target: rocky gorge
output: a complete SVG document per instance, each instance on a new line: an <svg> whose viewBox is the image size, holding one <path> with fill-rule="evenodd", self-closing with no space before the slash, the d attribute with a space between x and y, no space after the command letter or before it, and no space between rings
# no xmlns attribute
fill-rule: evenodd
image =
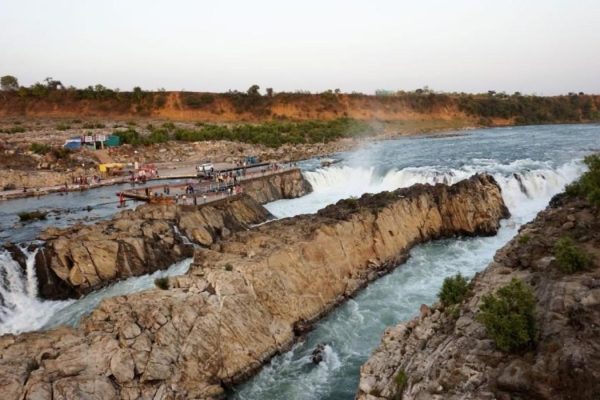
<svg viewBox="0 0 600 400"><path fill-rule="evenodd" d="M408 399L597 399L600 395L600 348L598 344L600 313L600 221L598 211L586 200L569 197L563 194L554 198L548 208L539 214L535 220L521 227L519 235L497 252L493 262L471 281L466 299L456 308L445 307L442 303L421 307L420 316L386 330L379 346L362 368L357 400ZM484 298L510 282L516 277L531 288L535 298L535 320L537 328L533 344L514 352L501 351L490 337L478 316ZM568 255L572 259L577 254L586 254L587 266L579 271L562 272L556 245L567 236L574 244Z"/></svg>
<svg viewBox="0 0 600 400"><path fill-rule="evenodd" d="M221 238L272 218L269 212L260 204L280 199L300 197L312 189L299 170L293 169L272 175L255 177L242 182L244 193L198 206L186 205L143 205L133 210L127 210L119 213L109 220L90 225L80 224L63 229L49 228L38 237L45 242L36 255L35 266L40 296L49 299L61 299L81 296L117 280L149 273L164 268L193 254L193 244L209 247ZM8 246L14 257L25 268L25 259L18 246Z"/></svg>
<svg viewBox="0 0 600 400"><path fill-rule="evenodd" d="M0 374L6 398L46 399L77 398L201 398L222 397L224 386L243 380L275 354L287 348L311 323L370 281L387 272L405 258L413 245L428 240L459 235L493 235L499 227L499 220L508 215L498 186L491 176L478 175L454 185L422 185L341 201L313 215L304 215L234 232L210 246L197 249L192 267L185 275L169 278L167 290L156 289L107 299L78 327L0 337Z"/></svg>

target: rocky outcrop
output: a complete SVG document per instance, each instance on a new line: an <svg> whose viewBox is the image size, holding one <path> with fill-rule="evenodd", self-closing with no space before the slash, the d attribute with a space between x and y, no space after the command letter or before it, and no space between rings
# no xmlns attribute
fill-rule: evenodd
<svg viewBox="0 0 600 400"><path fill-rule="evenodd" d="M249 231L241 231L207 249L197 249L194 263L186 275L170 278L168 290L155 289L105 300L78 328L0 337L0 370L6 398L45 399L62 399L80 397L95 399L113 399L215 398L223 396L223 386L240 381L254 372L273 355L286 349L308 325L371 280L385 273L406 258L410 246L423 241L454 235L495 234L500 219L508 215L498 186L490 176L477 176L449 187L423 185L340 202L313 215L306 215L261 225Z"/></svg>
<svg viewBox="0 0 600 400"><path fill-rule="evenodd" d="M116 280L146 274L165 268L182 259L193 255L193 243L208 248L220 238L253 225L267 221L271 216L268 211L258 204L280 199L300 197L312 189L298 168L273 175L259 176L242 182L245 194L197 206L165 205L146 205L119 213L113 219L92 225L78 225L65 229L48 229L39 236L47 242L36 257L36 269L41 297L53 299L75 297L88 293Z"/></svg>
<svg viewBox="0 0 600 400"><path fill-rule="evenodd" d="M146 274L165 268L182 259L193 255L193 243L209 247L219 238L258 223L265 222L271 214L246 194L198 206L168 205L143 205L134 210L123 211L109 221L103 221L93 225L79 225L65 229L50 228L39 237L47 242L36 257L36 269L40 296L47 298L59 298L74 297L90 292L116 280Z"/></svg>
<svg viewBox="0 0 600 400"><path fill-rule="evenodd" d="M583 400L600 398L600 236L600 217L586 202L559 197L532 222L522 227L518 236L497 252L493 262L472 280L470 294L455 314L437 304L430 308L423 304L420 317L386 330L380 345L362 368L357 399L366 400L399 399L466 399L572 399ZM509 282L516 276L533 287L536 299L537 339L534 347L516 354L500 352L486 334L485 327L475 319L482 296L495 291ZM563 235L572 237L581 249L593 255L594 265L586 271L567 276L559 272L553 254L553 246Z"/></svg>
<svg viewBox="0 0 600 400"><path fill-rule="evenodd" d="M256 201L261 204L283 199L289 199L303 196L311 192L312 188L310 184L303 176L300 169L295 168L290 170L285 170L277 174L243 180L241 184L245 193L252 197Z"/></svg>

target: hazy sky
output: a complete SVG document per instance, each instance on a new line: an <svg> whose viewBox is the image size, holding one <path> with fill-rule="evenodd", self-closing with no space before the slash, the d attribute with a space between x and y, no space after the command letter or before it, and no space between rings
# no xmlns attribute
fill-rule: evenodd
<svg viewBox="0 0 600 400"><path fill-rule="evenodd" d="M230 89L246 90L254 82L263 88L272 87L277 91L298 89L320 91L331 88L369 93L377 89L410 90L427 85L435 90L452 91L498 91L552 94L579 91L600 93L600 0L437 0L404 1L400 0L297 0L172 0L168 1L136 0L0 0L0 75L11 74L18 77L21 84L28 85L49 76L79 87L98 83L127 90L137 85L147 89L224 91Z"/></svg>

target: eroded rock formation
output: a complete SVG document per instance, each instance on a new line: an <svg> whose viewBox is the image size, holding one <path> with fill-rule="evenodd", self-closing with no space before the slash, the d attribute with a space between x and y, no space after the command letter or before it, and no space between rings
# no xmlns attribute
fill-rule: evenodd
<svg viewBox="0 0 600 400"><path fill-rule="evenodd" d="M491 177L480 175L454 185L419 185L409 188L340 202L313 215L306 215L262 225L249 231L241 231L207 249L197 249L194 263L186 275L169 279L169 290L155 289L105 300L91 315L83 320L79 329L62 328L54 331L0 336L0 370L6 399L62 399L83 397L93 399L122 399L210 398L223 396L223 386L240 381L253 373L269 358L291 345L297 333L366 283L392 268L405 258L410 247L419 242L452 235L492 235L498 228L500 219L508 215L499 188Z"/></svg>
<svg viewBox="0 0 600 400"><path fill-rule="evenodd" d="M245 180L241 183L245 193L252 197L256 201L261 204L283 199L289 199L303 196L311 192L312 188L310 184L303 176L299 169L291 169L277 174Z"/></svg>
<svg viewBox="0 0 600 400"><path fill-rule="evenodd" d="M134 210L123 211L109 221L103 221L93 225L78 225L64 229L49 228L40 237L47 242L36 258L36 270L38 278L40 296L47 298L61 298L77 296L90 292L115 280L146 274L165 268L182 259L193 255L193 246L187 239L203 246L210 246L219 238L254 224L266 221L270 215L266 210L246 194L199 206L165 205L143 205Z"/></svg>
<svg viewBox="0 0 600 400"><path fill-rule="evenodd" d="M259 203L302 196L313 190L297 168L273 175L256 177L243 182L244 195L197 206L157 205L143 205L134 210L123 211L110 220L91 225L78 225L65 229L48 229L39 237L47 242L36 257L36 268L40 295L45 298L58 299L81 296L116 280L146 274L165 268L182 259L193 255L193 245L185 239L199 245L209 247L217 240L239 230L246 229L251 225L267 221L270 215Z"/></svg>
<svg viewBox="0 0 600 400"><path fill-rule="evenodd" d="M369 360L363 365L357 399L363 400L402 399L464 400L475 399L563 399L592 400L600 397L600 217L585 201L557 199L532 222L522 227L518 236L497 252L493 263L473 279L471 293L463 303L457 316L437 304L430 308L423 305L419 317L386 330L381 343ZM501 352L488 337L484 326L475 319L482 296L495 291L509 282L515 277L520 278L534 289L537 304L536 308L538 332L535 347L515 354ZM558 271L552 248L557 240L565 236L573 237L580 249L592 255L595 263L587 271L566 275ZM406 379L405 385L398 377L403 375Z"/></svg>

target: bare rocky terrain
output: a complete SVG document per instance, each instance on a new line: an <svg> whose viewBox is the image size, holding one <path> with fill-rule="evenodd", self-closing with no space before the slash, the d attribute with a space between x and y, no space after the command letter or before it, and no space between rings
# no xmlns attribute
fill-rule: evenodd
<svg viewBox="0 0 600 400"><path fill-rule="evenodd" d="M521 228L519 235L497 252L493 262L472 280L468 297L460 306L458 315L438 303L430 307L423 305L419 317L386 330L380 345L362 368L357 400L405 399L491 399L555 399L592 400L600 398L600 347L598 339L600 332L600 220L598 212L586 201L559 195L535 220ZM538 333L533 347L513 353L500 351L486 333L485 327L476 318L483 296L495 291L517 277L532 287L535 295ZM590 255L592 263L586 270L569 275L560 271L553 251L556 241L565 236L572 237L579 249Z"/></svg>

